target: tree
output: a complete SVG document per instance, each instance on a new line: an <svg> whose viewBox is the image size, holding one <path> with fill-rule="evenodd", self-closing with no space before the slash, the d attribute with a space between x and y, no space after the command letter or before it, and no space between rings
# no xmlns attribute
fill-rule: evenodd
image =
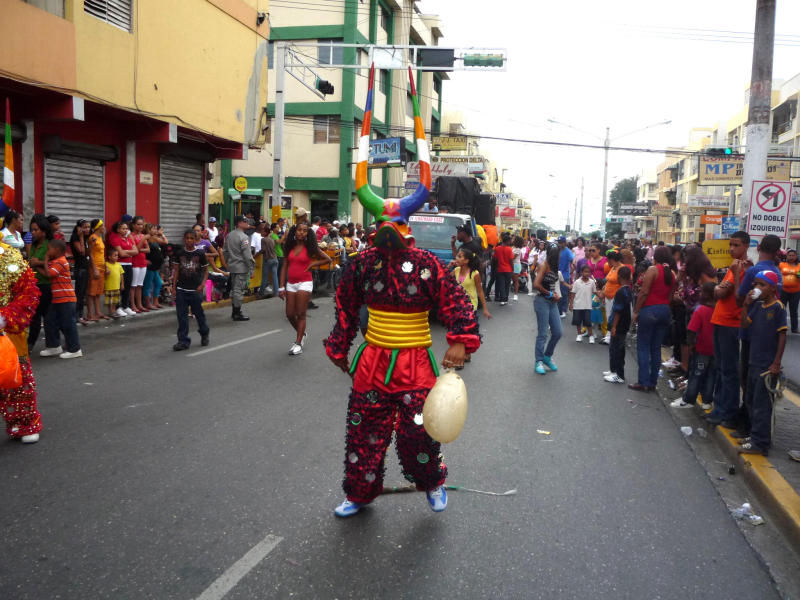
<svg viewBox="0 0 800 600"><path fill-rule="evenodd" d="M638 192L637 187L638 177L630 177L619 181L610 192L608 204L609 215L619 215L620 205L635 203L637 200ZM622 225L618 223L607 223L606 230L608 238L615 237L622 237Z"/></svg>

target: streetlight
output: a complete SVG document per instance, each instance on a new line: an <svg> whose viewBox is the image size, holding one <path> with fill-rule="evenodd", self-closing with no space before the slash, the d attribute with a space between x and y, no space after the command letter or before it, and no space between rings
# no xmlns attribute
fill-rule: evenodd
<svg viewBox="0 0 800 600"><path fill-rule="evenodd" d="M604 151L604 165L603 188L601 218L601 225L603 230L605 230L607 203L608 164L608 155L611 142L610 133L610 127L606 127L606 135L603 141ZM671 120L667 119L629 132L616 137L615 141L628 136L654 127L671 124ZM580 132L599 140L599 137L591 133L584 131L573 126L553 119L546 119L550 123L560 125Z"/></svg>

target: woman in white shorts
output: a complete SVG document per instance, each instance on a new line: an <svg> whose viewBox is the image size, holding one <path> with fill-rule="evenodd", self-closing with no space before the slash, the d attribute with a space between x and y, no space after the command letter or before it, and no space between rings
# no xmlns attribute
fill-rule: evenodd
<svg viewBox="0 0 800 600"><path fill-rule="evenodd" d="M138 313L147 312L150 310L143 305L142 292L145 277L147 270L147 260L150 252L148 238L143 234L144 226L144 219L140 216L135 216L131 223L131 227L132 231L131 236L135 247L138 249L138 253L132 257L132 276L130 302L133 311Z"/></svg>
<svg viewBox="0 0 800 600"><path fill-rule="evenodd" d="M315 235L308 235L308 225L304 222L290 228L284 247L284 260L281 268L280 279L279 297L286 301L286 317L296 332L296 339L289 351L289 355L298 355L302 353L306 335L306 313L313 289L312 269L320 265L330 263L332 259L319 249Z"/></svg>

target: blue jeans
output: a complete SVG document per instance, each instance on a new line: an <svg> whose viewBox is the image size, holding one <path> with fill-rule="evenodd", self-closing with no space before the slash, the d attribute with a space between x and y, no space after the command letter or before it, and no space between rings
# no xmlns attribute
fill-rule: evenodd
<svg viewBox="0 0 800 600"><path fill-rule="evenodd" d="M76 352L80 349L80 345L75 314L76 306L76 302L67 302L63 303L52 303L45 318L46 344L48 348L54 348L60 345L61 334L63 334L64 340L64 351L69 352Z"/></svg>
<svg viewBox="0 0 800 600"><path fill-rule="evenodd" d="M734 418L738 410L740 401L739 350L738 328L718 325L713 325L714 354L717 362L714 404L711 417L716 419L727 420Z"/></svg>
<svg viewBox="0 0 800 600"><path fill-rule="evenodd" d="M691 357L689 363L689 377L686 389L684 393L683 399L686 403L695 404L697 400L698 394L702 395L703 403L710 404L713 398L714 385L715 381L715 373L714 356L702 355L695 353Z"/></svg>
<svg viewBox="0 0 800 600"><path fill-rule="evenodd" d="M656 387L661 361L661 346L670 324L670 310L667 304L657 304L640 309L638 319L637 344L638 374L638 383L643 386Z"/></svg>
<svg viewBox="0 0 800 600"><path fill-rule="evenodd" d="M772 413L773 409L772 400L766 387L765 380L761 375L766 369L751 365L748 373L746 397L745 403L748 409L750 420L750 434L753 444L762 449L768 449L771 444Z"/></svg>
<svg viewBox="0 0 800 600"><path fill-rule="evenodd" d="M566 314L568 306L569 287L568 289L565 284L559 283L561 297L558 303L559 312L562 314ZM565 280L569 280L566 277Z"/></svg>
<svg viewBox="0 0 800 600"><path fill-rule="evenodd" d="M156 301L159 298L163 284L161 277L158 271L147 269L143 285L143 299L148 299L152 296Z"/></svg>
<svg viewBox="0 0 800 600"><path fill-rule="evenodd" d="M179 342L187 345L191 345L191 339L188 334L189 328L188 309L191 308L198 325L198 330L201 336L208 336L209 330L202 304L202 295L194 291L186 291L181 289L177 289L175 303L178 323L177 336Z"/></svg>
<svg viewBox="0 0 800 600"><path fill-rule="evenodd" d="M263 260L261 284L259 290L259 292L262 296L267 285L268 275L270 273L273 294L278 294L278 258Z"/></svg>
<svg viewBox="0 0 800 600"><path fill-rule="evenodd" d="M536 362L543 360L545 356L552 357L556 346L562 335L562 325L557 304L536 294L534 301L534 308L537 320L537 334L535 348L535 358ZM548 334L548 326L550 337L545 346Z"/></svg>

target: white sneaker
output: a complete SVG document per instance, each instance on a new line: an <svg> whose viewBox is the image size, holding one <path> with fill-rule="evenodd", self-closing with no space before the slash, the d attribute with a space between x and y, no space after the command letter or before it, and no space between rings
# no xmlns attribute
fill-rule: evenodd
<svg viewBox="0 0 800 600"><path fill-rule="evenodd" d="M580 334L578 334L576 338L576 342L578 342L578 343L582 342L583 336Z"/></svg>
<svg viewBox="0 0 800 600"><path fill-rule="evenodd" d="M589 335L589 344L595 344L595 336L591 335L590 337Z"/></svg>
<svg viewBox="0 0 800 600"><path fill-rule="evenodd" d="M701 407L704 411L708 411L712 409L712 404L708 403L703 403L701 406Z"/></svg>
<svg viewBox="0 0 800 600"><path fill-rule="evenodd" d="M83 356L81 348L75 352L64 352L59 355L59 358L64 359L68 359L81 357Z"/></svg>
<svg viewBox="0 0 800 600"><path fill-rule="evenodd" d="M567 315L565 314L567 313L560 313L560 317L561 319L565 319Z"/></svg>
<svg viewBox="0 0 800 600"><path fill-rule="evenodd" d="M290 350L289 354L292 355L297 355L302 354L303 351L302 346L298 345L300 344L295 343Z"/></svg>
<svg viewBox="0 0 800 600"><path fill-rule="evenodd" d="M515 294L513 296L513 301L518 301L518 296L519 295Z"/></svg>
<svg viewBox="0 0 800 600"><path fill-rule="evenodd" d="M128 316L126 312L121 308L119 308L115 311L114 316L122 318L122 317L126 317Z"/></svg>
<svg viewBox="0 0 800 600"><path fill-rule="evenodd" d="M672 408L689 408L693 406L694 405L684 402L682 398L679 398L671 402L669 406Z"/></svg>
<svg viewBox="0 0 800 600"><path fill-rule="evenodd" d="M533 291L529 291L527 295L529 296L533 296L534 294L534 292Z"/></svg>
<svg viewBox="0 0 800 600"><path fill-rule="evenodd" d="M602 374L602 375L604 378L614 373L611 371L604 371Z"/></svg>
<svg viewBox="0 0 800 600"><path fill-rule="evenodd" d="M604 381L617 384L621 384L625 383L625 380L621 378L615 373L611 373L610 375L604 377Z"/></svg>
<svg viewBox="0 0 800 600"><path fill-rule="evenodd" d="M31 435L22 436L21 438L21 442L26 444L35 443L39 441L39 437L40 437L39 433L29 434Z"/></svg>
<svg viewBox="0 0 800 600"><path fill-rule="evenodd" d="M601 341L600 343L607 345L610 345L611 336L610 335L606 335Z"/></svg>
<svg viewBox="0 0 800 600"><path fill-rule="evenodd" d="M127 316L135 316L137 313L133 311L133 310L129 308L122 309L126 315Z"/></svg>
<svg viewBox="0 0 800 600"><path fill-rule="evenodd" d="M46 348L40 351L39 355L42 357L47 357L59 355L63 352L61 346L51 348Z"/></svg>
<svg viewBox="0 0 800 600"><path fill-rule="evenodd" d="M666 361L662 363L662 366L669 369L669 368L673 368L679 365L680 363L672 357Z"/></svg>

